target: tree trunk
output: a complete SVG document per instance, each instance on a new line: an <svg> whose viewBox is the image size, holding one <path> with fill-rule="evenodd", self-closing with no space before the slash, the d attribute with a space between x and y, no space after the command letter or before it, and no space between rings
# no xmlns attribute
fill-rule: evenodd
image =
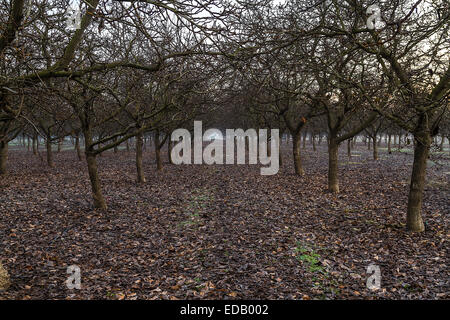
<svg viewBox="0 0 450 320"><path fill-rule="evenodd" d="M2 141L0 141L0 175L6 174L7 170L6 166L7 162L8 150L8 142Z"/></svg>
<svg viewBox="0 0 450 320"><path fill-rule="evenodd" d="M161 152L160 148L161 149L159 137L159 131L156 131L155 133L155 137L154 141L155 149L156 162L157 166L157 171L161 171L162 169L162 165Z"/></svg>
<svg viewBox="0 0 450 320"><path fill-rule="evenodd" d="M126 141L126 151L129 152L130 151L129 140L128 138Z"/></svg>
<svg viewBox="0 0 450 320"><path fill-rule="evenodd" d="M75 140L75 149L77 153L78 159L80 162L82 159L82 158L80 146L79 140L79 135L76 135Z"/></svg>
<svg viewBox="0 0 450 320"><path fill-rule="evenodd" d="M113 148L113 152L116 153L118 152L118 147L116 144ZM117 137L113 139L114 144L116 142L117 142Z"/></svg>
<svg viewBox="0 0 450 320"><path fill-rule="evenodd" d="M283 162L281 150L281 144L280 142L279 153L279 167L281 168Z"/></svg>
<svg viewBox="0 0 450 320"><path fill-rule="evenodd" d="M30 150L30 138L31 137L27 136L27 149L28 153Z"/></svg>
<svg viewBox="0 0 450 320"><path fill-rule="evenodd" d="M54 167L53 157L52 148L51 139L48 135L46 141L47 159L47 163L49 167Z"/></svg>
<svg viewBox="0 0 450 320"><path fill-rule="evenodd" d="M424 231L424 224L421 217L423 198L423 192L425 184L427 160L431 143L431 137L429 133L423 133L423 134L415 136L416 141L414 151L414 158L408 202L407 215L407 228L409 231L420 232Z"/></svg>
<svg viewBox="0 0 450 320"><path fill-rule="evenodd" d="M95 155L94 155L86 151L86 159L88 167L89 176L93 195L94 205L95 208L103 209L107 209L106 203L103 197L101 189L100 179L99 179L97 163Z"/></svg>
<svg viewBox="0 0 450 320"><path fill-rule="evenodd" d="M368 149L370 152L371 148L371 140L370 136L367 140Z"/></svg>
<svg viewBox="0 0 450 320"><path fill-rule="evenodd" d="M32 146L33 154L36 155L37 155L37 147L38 143L37 136L35 135L33 135L32 142Z"/></svg>
<svg viewBox="0 0 450 320"><path fill-rule="evenodd" d="M293 134L293 153L294 163L295 173L298 175L303 175L304 173L304 169L303 171L302 164L300 150L301 136L300 132Z"/></svg>
<svg viewBox="0 0 450 320"><path fill-rule="evenodd" d="M138 133L136 136L136 160L137 178L137 182L140 183L145 183L146 181L143 169L143 144L142 133Z"/></svg>
<svg viewBox="0 0 450 320"><path fill-rule="evenodd" d="M388 140L387 144L388 148L388 152L389 154L393 153L391 151L391 134L388 135Z"/></svg>
<svg viewBox="0 0 450 320"><path fill-rule="evenodd" d="M328 180L328 190L331 192L335 193L339 193L338 172L338 152L339 146L337 142L334 137L331 137L330 142L328 148L329 157Z"/></svg>
<svg viewBox="0 0 450 320"><path fill-rule="evenodd" d="M347 142L347 154L349 159L351 159L351 143L352 139L348 139Z"/></svg>
<svg viewBox="0 0 450 320"><path fill-rule="evenodd" d="M58 142L57 152L60 153L62 148L62 139L60 138L59 137Z"/></svg>
<svg viewBox="0 0 450 320"><path fill-rule="evenodd" d="M168 145L168 156L169 164L173 164L171 153L172 149L172 141L169 136Z"/></svg>
<svg viewBox="0 0 450 320"><path fill-rule="evenodd" d="M316 139L315 135L312 135L311 138L312 139L313 151L314 151L318 150L316 148L316 141L315 137Z"/></svg>
<svg viewBox="0 0 450 320"><path fill-rule="evenodd" d="M378 160L378 145L379 145L377 141L376 136L372 139L373 145L373 158L374 160Z"/></svg>

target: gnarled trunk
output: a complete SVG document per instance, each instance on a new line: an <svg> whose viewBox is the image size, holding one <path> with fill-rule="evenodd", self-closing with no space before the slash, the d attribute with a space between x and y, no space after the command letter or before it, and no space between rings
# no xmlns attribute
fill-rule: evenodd
<svg viewBox="0 0 450 320"><path fill-rule="evenodd" d="M303 171L302 164L300 150L301 136L300 132L293 134L293 154L295 173L298 175L303 175L304 173L304 169Z"/></svg>
<svg viewBox="0 0 450 320"><path fill-rule="evenodd" d="M143 169L143 144L142 133L138 133L136 136L136 160L137 178L137 182L140 183L145 183L146 181Z"/></svg>
<svg viewBox="0 0 450 320"><path fill-rule="evenodd" d="M98 173L98 169L95 155L89 152L85 152L88 169L89 176L91 184L92 192L94 203L94 208L105 209L108 207L107 206L102 194L100 181Z"/></svg>
<svg viewBox="0 0 450 320"><path fill-rule="evenodd" d="M421 214L422 213L423 193L425 184L427 161L431 144L431 135L428 133L423 133L414 136L415 140L414 157L413 168L411 178L410 189L408 198L407 217L407 229L410 231L421 232L425 229Z"/></svg>
<svg viewBox="0 0 450 320"><path fill-rule="evenodd" d="M94 208L105 209L108 207L107 206L102 194L100 181L98 171L96 156L93 152L93 148L92 146L93 142L91 130L89 127L83 128L83 133L85 141L85 155L88 168L88 171L91 184L92 194L94 202Z"/></svg>
<svg viewBox="0 0 450 320"><path fill-rule="evenodd" d="M47 158L47 163L49 167L54 167L53 156L52 150L51 137L49 136L47 136L46 143L46 150L47 150L46 154Z"/></svg>

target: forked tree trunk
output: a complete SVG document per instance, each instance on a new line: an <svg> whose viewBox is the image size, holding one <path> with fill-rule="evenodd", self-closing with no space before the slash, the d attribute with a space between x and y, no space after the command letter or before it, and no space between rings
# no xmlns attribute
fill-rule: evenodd
<svg viewBox="0 0 450 320"><path fill-rule="evenodd" d="M145 183L146 181L143 169L143 144L142 133L138 133L136 136L136 160L137 178L137 182L140 183Z"/></svg>
<svg viewBox="0 0 450 320"><path fill-rule="evenodd" d="M295 173L298 175L303 175L304 173L304 169L303 171L302 164L300 150L301 136L300 132L293 134L293 154Z"/></svg>
<svg viewBox="0 0 450 320"><path fill-rule="evenodd" d="M85 141L84 145L85 147L85 156L88 168L88 171L91 184L92 194L94 202L94 207L101 209L106 209L107 207L106 203L102 194L100 181L98 171L96 156L92 151L92 146L93 142L91 130L88 126L87 128L83 128L83 133Z"/></svg>
<svg viewBox="0 0 450 320"><path fill-rule="evenodd" d="M94 207L101 209L106 209L107 207L106 203L103 197L101 189L100 179L99 179L97 163L95 155L88 152L86 152L86 158L88 169L89 176L91 184L92 192L94 203Z"/></svg>
<svg viewBox="0 0 450 320"><path fill-rule="evenodd" d="M330 142L328 146L329 162L328 167L328 190L331 192L335 193L339 193L338 172L338 150L339 146L337 142L334 137L331 137Z"/></svg>
<svg viewBox="0 0 450 320"><path fill-rule="evenodd" d="M8 142L2 141L0 141L0 175L6 174L7 172L6 163L7 165L8 147Z"/></svg>
<svg viewBox="0 0 450 320"><path fill-rule="evenodd" d="M373 145L373 158L374 160L378 160L378 143L376 137L376 136L372 139Z"/></svg>
<svg viewBox="0 0 450 320"><path fill-rule="evenodd" d="M414 160L408 199L407 218L407 229L410 231L421 232L425 229L421 214L422 212L423 194L425 183L427 162L431 141L431 136L428 132L415 136Z"/></svg>
<svg viewBox="0 0 450 320"><path fill-rule="evenodd" d="M46 154L47 158L47 163L49 167L54 167L53 157L52 148L51 140L50 136L47 136L46 143L46 150L47 150Z"/></svg>

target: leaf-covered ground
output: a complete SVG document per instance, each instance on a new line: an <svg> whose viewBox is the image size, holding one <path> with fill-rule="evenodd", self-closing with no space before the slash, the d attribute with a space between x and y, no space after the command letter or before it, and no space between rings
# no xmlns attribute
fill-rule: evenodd
<svg viewBox="0 0 450 320"><path fill-rule="evenodd" d="M429 168L424 207L425 232L421 234L406 233L404 227L408 186L412 157L410 153L397 152L391 155L381 149L379 162L371 160L371 153L361 144L349 162L342 149L340 168L340 195L333 195L326 192L327 154L323 143L317 152L302 149L306 176L294 176L290 149L284 145L284 165L276 176L261 176L258 166L165 165L163 172L156 172L152 152L145 153L145 170L148 182L142 185L135 183L134 153L122 150L115 154L110 151L98 159L104 194L109 206L106 212L93 210L85 162L77 162L75 151L67 150L55 155L55 168L49 168L37 157L28 152L12 149L9 155L9 175L0 178L0 256L4 266L10 272L12 284L8 291L0 293L0 299L260 299L379 299L448 299L450 291L448 261L449 166L433 165ZM367 268L372 262L381 268L381 289L373 292L366 288ZM67 269L71 264L81 267L82 290L66 289Z"/></svg>

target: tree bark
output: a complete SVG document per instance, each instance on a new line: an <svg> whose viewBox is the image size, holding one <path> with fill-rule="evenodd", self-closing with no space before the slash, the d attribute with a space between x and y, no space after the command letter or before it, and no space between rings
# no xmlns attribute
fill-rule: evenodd
<svg viewBox="0 0 450 320"><path fill-rule="evenodd" d="M339 145L333 136L332 138L331 136L328 148L329 157L328 174L328 190L331 192L335 193L339 193L338 172L338 153Z"/></svg>
<svg viewBox="0 0 450 320"><path fill-rule="evenodd" d="M145 183L146 181L143 169L143 144L142 133L138 133L136 136L136 160L137 178L137 182L140 183Z"/></svg>
<svg viewBox="0 0 450 320"><path fill-rule="evenodd" d="M90 152L86 152L86 158L88 169L89 176L93 195L94 205L95 208L103 209L107 209L106 203L103 197L101 189L100 179L99 179L97 163L95 155L91 154Z"/></svg>
<svg viewBox="0 0 450 320"><path fill-rule="evenodd" d="M116 144L113 148L113 152L116 153L118 152L118 147ZM114 144L116 141L117 141L117 137L113 139Z"/></svg>
<svg viewBox="0 0 450 320"><path fill-rule="evenodd" d="M373 139L372 137L373 147L373 158L374 160L378 160L378 145L379 145L377 141L376 136Z"/></svg>
<svg viewBox="0 0 450 320"><path fill-rule="evenodd" d="M82 158L80 146L79 140L79 135L76 135L75 140L75 149L77 153L78 159L80 162L82 159Z"/></svg>
<svg viewBox="0 0 450 320"><path fill-rule="evenodd" d="M154 141L155 149L156 162L157 166L157 171L161 171L162 169L162 168L161 149L159 137L159 131L156 131L155 133L155 137Z"/></svg>
<svg viewBox="0 0 450 320"><path fill-rule="evenodd" d="M347 142L347 154L349 159L351 159L351 143L352 139L348 139Z"/></svg>
<svg viewBox="0 0 450 320"><path fill-rule="evenodd" d="M388 153L390 154L392 153L391 148L391 134L388 135L388 140L387 144L388 148Z"/></svg>
<svg viewBox="0 0 450 320"><path fill-rule="evenodd" d="M50 136L47 136L46 143L46 150L47 150L46 154L47 158L47 163L49 167L54 167L53 157L52 148L51 140Z"/></svg>
<svg viewBox="0 0 450 320"><path fill-rule="evenodd" d="M413 169L412 171L409 195L408 199L407 218L407 230L415 232L423 232L425 229L421 214L422 212L423 194L425 184L427 161L431 144L431 135L428 133L423 133L421 134L415 135L415 141Z"/></svg>
<svg viewBox="0 0 450 320"><path fill-rule="evenodd" d="M303 175L304 171L302 167L301 154L300 155L301 133L299 132L293 134L293 154L295 173L298 175Z"/></svg>
<svg viewBox="0 0 450 320"><path fill-rule="evenodd" d="M34 155L37 155L37 136L35 135L33 135L32 140L32 150Z"/></svg>
<svg viewBox="0 0 450 320"><path fill-rule="evenodd" d="M7 173L7 169L6 164L7 164L8 148L8 142L2 141L0 141L0 175L3 175Z"/></svg>
<svg viewBox="0 0 450 320"><path fill-rule="evenodd" d="M173 164L171 153L172 149L172 141L169 137L168 144L168 156L169 164Z"/></svg>
<svg viewBox="0 0 450 320"><path fill-rule="evenodd" d="M101 209L106 209L107 207L106 203L102 194L100 181L98 171L96 156L93 150L92 146L93 142L91 130L87 124L83 129L83 133L85 141L85 154L92 191L92 194L94 202L94 207Z"/></svg>

